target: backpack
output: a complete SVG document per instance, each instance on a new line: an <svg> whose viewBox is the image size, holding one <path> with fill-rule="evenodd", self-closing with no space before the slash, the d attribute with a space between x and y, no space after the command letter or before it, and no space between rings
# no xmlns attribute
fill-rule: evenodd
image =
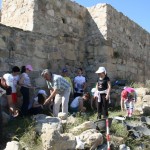
<svg viewBox="0 0 150 150"><path fill-rule="evenodd" d="M6 80L2 77L0 77L0 87L4 88L2 89L7 89L9 87L6 82Z"/></svg>

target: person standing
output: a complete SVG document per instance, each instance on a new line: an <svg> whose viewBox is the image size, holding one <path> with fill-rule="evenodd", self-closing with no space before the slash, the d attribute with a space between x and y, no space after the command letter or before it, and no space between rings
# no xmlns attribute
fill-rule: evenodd
<svg viewBox="0 0 150 150"><path fill-rule="evenodd" d="M31 84L31 81L29 75L30 72L34 70L33 69L31 65L25 65L27 66L22 66L21 70L21 74L19 82L20 87L21 85L20 91L23 97L23 103L21 109L21 115L25 116L26 115L28 114L29 98L30 100L29 91L32 87L33 88Z"/></svg>
<svg viewBox="0 0 150 150"><path fill-rule="evenodd" d="M13 80L12 93L12 101L14 105L16 105L18 100L17 95L17 89L19 82L20 77L19 76L20 72L20 68L16 66L15 67L14 66L12 70Z"/></svg>
<svg viewBox="0 0 150 150"><path fill-rule="evenodd" d="M2 113L1 104L0 105L0 142L2 139L3 131L2 127L3 128L2 122L3 123L2 117ZM2 144L1 141L0 144Z"/></svg>
<svg viewBox="0 0 150 150"><path fill-rule="evenodd" d="M46 105L47 104L51 101L53 101L53 97L55 97L54 101L53 110L53 114L56 118L57 117L60 109L60 105L62 104L62 112L68 114L68 107L69 97L70 95L71 87L67 80L63 78L63 77L59 75L53 74L47 69L45 69L41 74L41 75L46 81L48 88L51 92L49 93L51 93L47 99L46 99L44 104Z"/></svg>
<svg viewBox="0 0 150 150"><path fill-rule="evenodd" d="M10 115L12 115L14 117L18 116L18 111L15 107L16 102L15 104L16 100L17 101L16 87L16 83L14 82L16 79L16 78L20 72L20 68L18 66L14 66L12 69L12 73L8 73L4 74L2 78L1 79L0 78L1 82L0 86L4 89L6 90L6 94L8 102Z"/></svg>
<svg viewBox="0 0 150 150"><path fill-rule="evenodd" d="M103 118L107 118L108 116L108 107L110 95L111 85L110 80L106 73L106 69L103 67L99 67L97 71L95 72L97 73L99 78L98 79L96 86L98 97L98 110L97 108L98 114L97 119L101 119L101 115L103 115Z"/></svg>
<svg viewBox="0 0 150 150"><path fill-rule="evenodd" d="M71 93L73 93L73 85L71 80L69 76L68 75L68 71L65 67L62 71L62 75L69 83L71 87Z"/></svg>
<svg viewBox="0 0 150 150"><path fill-rule="evenodd" d="M83 96L83 94L86 88L86 79L83 75L82 76L83 72L82 68L78 68L77 73L78 74L74 79L73 84L74 82L74 98L78 96Z"/></svg>

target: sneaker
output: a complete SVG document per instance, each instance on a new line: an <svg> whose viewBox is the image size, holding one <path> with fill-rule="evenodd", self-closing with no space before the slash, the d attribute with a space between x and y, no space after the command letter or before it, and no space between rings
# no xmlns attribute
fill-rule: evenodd
<svg viewBox="0 0 150 150"><path fill-rule="evenodd" d="M12 115L14 118L18 116L19 115L19 111L17 110L15 110L12 114Z"/></svg>

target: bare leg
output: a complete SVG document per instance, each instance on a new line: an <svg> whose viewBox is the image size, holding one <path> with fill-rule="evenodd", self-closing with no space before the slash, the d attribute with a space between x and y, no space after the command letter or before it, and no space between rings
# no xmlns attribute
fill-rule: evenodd
<svg viewBox="0 0 150 150"><path fill-rule="evenodd" d="M18 116L19 113L18 110L16 110L14 105L12 101L12 96L11 95L7 95L7 97L9 108L10 114L15 117Z"/></svg>

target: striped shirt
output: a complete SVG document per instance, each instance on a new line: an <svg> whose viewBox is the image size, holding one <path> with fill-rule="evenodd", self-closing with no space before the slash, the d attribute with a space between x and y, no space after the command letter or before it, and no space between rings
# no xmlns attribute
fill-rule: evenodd
<svg viewBox="0 0 150 150"><path fill-rule="evenodd" d="M51 88L59 90L58 91L58 93L62 93L66 90L70 88L70 85L66 79L59 75L53 74L52 77L52 81L50 82L51 81L46 81L47 83L48 89L52 89Z"/></svg>

